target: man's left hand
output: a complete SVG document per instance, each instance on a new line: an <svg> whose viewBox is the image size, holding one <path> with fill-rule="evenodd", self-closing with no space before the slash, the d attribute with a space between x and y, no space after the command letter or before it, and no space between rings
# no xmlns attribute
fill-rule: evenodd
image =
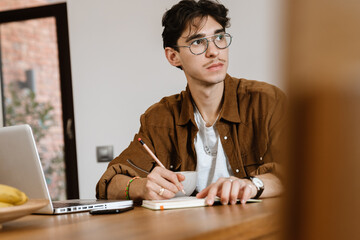
<svg viewBox="0 0 360 240"><path fill-rule="evenodd" d="M246 203L247 200L256 196L257 190L254 184L250 180L246 179L241 179L234 177L228 178L219 178L216 182L211 184L196 195L197 198L207 198L206 202L209 205L213 205L215 196L220 197L222 205L227 205L228 203L232 204L236 204L238 198L240 199L242 204Z"/></svg>

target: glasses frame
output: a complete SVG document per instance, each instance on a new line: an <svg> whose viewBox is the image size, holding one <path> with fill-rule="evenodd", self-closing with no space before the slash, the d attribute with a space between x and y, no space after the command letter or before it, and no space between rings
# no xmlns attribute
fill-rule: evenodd
<svg viewBox="0 0 360 240"><path fill-rule="evenodd" d="M194 55L200 55L206 52L209 46L209 41L213 42L215 46L219 49L225 49L229 47L231 45L232 41L232 35L231 35L228 33L218 33L213 35L201 38L199 38L192 40L190 44L186 46L179 46L177 45L173 47L184 47L189 48L190 52ZM192 44L196 41L201 40L203 39L206 40L206 47L204 51L200 53L194 53L191 49ZM217 36L221 35L222 35L230 37L230 39L229 43L226 47L222 48L217 45L215 41L216 38L213 37ZM210 41L209 39L210 37Z"/></svg>

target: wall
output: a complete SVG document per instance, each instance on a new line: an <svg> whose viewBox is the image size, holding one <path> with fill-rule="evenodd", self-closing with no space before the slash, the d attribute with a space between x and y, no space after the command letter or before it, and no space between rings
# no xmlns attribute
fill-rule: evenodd
<svg viewBox="0 0 360 240"><path fill-rule="evenodd" d="M170 66L164 56L161 35L162 30L161 21L163 13L178 1L148 0L129 1L109 0L67 0L68 7L75 115L80 193L80 198L93 198L95 194L95 184L107 167L107 163L96 163L96 146L107 145L114 145L114 156L118 155L129 144L139 127L139 116L152 104L158 101L164 96L171 95L179 92L185 88L186 82L182 71ZM230 52L230 64L229 73L234 76L266 81L281 87L280 74L281 58L281 10L283 5L282 0L223 0L222 2L229 8L232 26L229 31L234 37Z"/></svg>

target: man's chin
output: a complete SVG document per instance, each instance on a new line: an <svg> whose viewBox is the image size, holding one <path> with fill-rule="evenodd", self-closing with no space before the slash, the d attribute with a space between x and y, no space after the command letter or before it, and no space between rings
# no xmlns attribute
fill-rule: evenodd
<svg viewBox="0 0 360 240"><path fill-rule="evenodd" d="M209 74L209 76L206 76L205 80L206 79L207 79L209 83L219 83L223 81L224 81L225 77L226 77L226 73L222 72L218 72L218 73Z"/></svg>
<svg viewBox="0 0 360 240"><path fill-rule="evenodd" d="M221 72L213 73L215 72L209 73L208 72L200 75L193 75L187 80L192 79L191 81L194 81L199 83L203 85L209 86L223 82L226 76L226 72ZM188 75L187 77L189 77Z"/></svg>

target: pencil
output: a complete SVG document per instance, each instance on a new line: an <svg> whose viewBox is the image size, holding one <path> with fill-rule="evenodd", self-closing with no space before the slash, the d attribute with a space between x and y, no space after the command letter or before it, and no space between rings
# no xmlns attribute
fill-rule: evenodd
<svg viewBox="0 0 360 240"><path fill-rule="evenodd" d="M151 156L156 162L160 167L165 168L165 167L155 155L142 140L141 138L138 138L138 141L142 144L145 149ZM186 194L184 189L181 190L183 194Z"/></svg>
<svg viewBox="0 0 360 240"><path fill-rule="evenodd" d="M146 150L157 163L157 164L163 168L165 168L165 167L155 155L142 140L141 138L138 138L138 140L143 146Z"/></svg>

